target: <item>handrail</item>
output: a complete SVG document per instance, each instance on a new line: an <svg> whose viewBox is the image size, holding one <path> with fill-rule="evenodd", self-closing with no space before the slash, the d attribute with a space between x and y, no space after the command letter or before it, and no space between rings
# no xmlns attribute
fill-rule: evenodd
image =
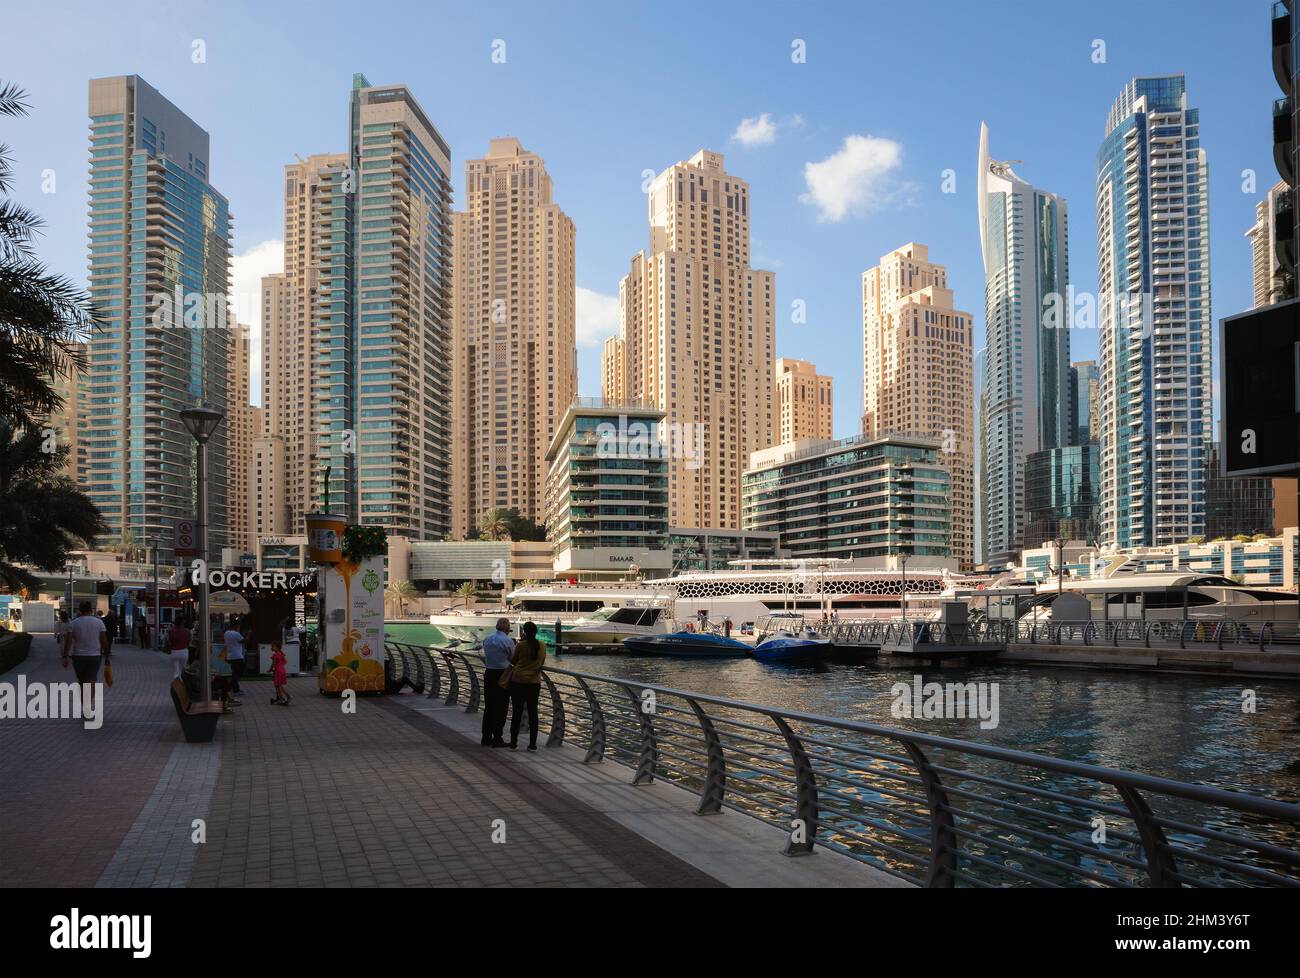
<svg viewBox="0 0 1300 978"><path fill-rule="evenodd" d="M770 706L548 665L541 673L548 690L538 724L550 726L549 747L571 740L585 748L584 763L618 760L634 771L633 784L665 779L698 792L700 815L731 808L785 829L789 856L831 848L923 886L1040 885L1172 886L1279 885L1300 887L1300 852L1291 851L1300 825L1300 804L1001 747ZM444 650L388 642L397 659L442 656L451 670L477 687L482 655L475 650ZM1141 624L1135 640L1144 641L1148 630Z"/></svg>

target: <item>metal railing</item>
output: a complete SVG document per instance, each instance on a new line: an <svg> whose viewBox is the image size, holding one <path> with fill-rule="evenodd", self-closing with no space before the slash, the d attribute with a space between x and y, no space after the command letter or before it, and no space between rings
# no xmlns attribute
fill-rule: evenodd
<svg viewBox="0 0 1300 978"><path fill-rule="evenodd" d="M1129 646L1156 648L1261 650L1300 652L1300 622L1189 618L1184 619L1146 619L1007 621L981 620L955 626L931 621L839 620L826 623L821 632L836 645L880 646L887 644L1069 644Z"/></svg>
<svg viewBox="0 0 1300 978"><path fill-rule="evenodd" d="M779 827L786 833L785 854L807 854L820 847L836 850L921 886L1288 886L1300 886L1300 805L1015 750L787 710L549 666L542 671L543 690L539 720L549 748L573 741L585 749L583 763L614 760L630 767L633 784L664 779L696 793L701 816L734 809ZM387 642L391 679L436 697L475 713L480 705L479 653Z"/></svg>

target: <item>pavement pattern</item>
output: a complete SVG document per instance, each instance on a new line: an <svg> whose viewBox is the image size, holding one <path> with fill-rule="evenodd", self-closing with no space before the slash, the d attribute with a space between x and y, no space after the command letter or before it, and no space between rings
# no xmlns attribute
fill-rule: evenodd
<svg viewBox="0 0 1300 978"><path fill-rule="evenodd" d="M742 815L695 817L693 797L669 784L631 786L630 771L616 764L582 765L571 745L532 752L484 749L477 741L478 717L423 696L358 697L354 714L345 711L341 700L317 694L315 676L290 679L291 707L271 705L271 683L246 679L242 705L222 718L213 744L184 743L168 691L173 668L162 653L119 645L112 656L115 675L102 730L89 730L77 719L0 719L0 886L134 887L397 886L716 887L726 885L897 885L893 879L832 852L794 860L779 855L782 832ZM49 635L37 635L28 660L0 677L0 683L70 681Z"/></svg>

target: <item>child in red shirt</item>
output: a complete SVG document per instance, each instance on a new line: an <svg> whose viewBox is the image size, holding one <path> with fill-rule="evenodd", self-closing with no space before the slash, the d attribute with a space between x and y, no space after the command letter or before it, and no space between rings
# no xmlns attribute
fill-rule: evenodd
<svg viewBox="0 0 1300 978"><path fill-rule="evenodd" d="M279 643L274 643L271 659L276 696L270 702L275 705L290 705L291 697L287 689L286 657Z"/></svg>

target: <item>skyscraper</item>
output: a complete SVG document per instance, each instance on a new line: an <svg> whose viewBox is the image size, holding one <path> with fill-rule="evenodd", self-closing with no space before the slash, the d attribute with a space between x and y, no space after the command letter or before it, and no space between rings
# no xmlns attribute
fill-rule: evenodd
<svg viewBox="0 0 1300 978"><path fill-rule="evenodd" d="M89 82L90 150L89 292L104 314L104 326L90 336L88 369L79 379L80 450L85 458L81 486L103 514L109 539L129 537L142 544L159 537L163 562L169 561L174 521L195 518L195 445L179 417L182 410L200 403L224 410L227 404L228 294L231 265L231 220L227 200L209 184L209 135L138 75L94 79ZM208 444L209 556L218 556L228 540L228 425L221 424Z"/></svg>
<svg viewBox="0 0 1300 978"><path fill-rule="evenodd" d="M1181 543L1206 531L1205 471L1208 442L1212 438L1210 278L1207 159L1200 145L1198 110L1188 107L1184 77L1174 76L1136 78L1120 93L1109 114L1097 166L1098 288L1102 396L1101 443L1101 544L1127 547Z"/></svg>
<svg viewBox="0 0 1300 978"><path fill-rule="evenodd" d="M950 472L952 497L951 554L964 569L974 564L973 321L970 314L955 309L945 267L929 261L927 245L910 243L882 257L880 265L863 273L864 380L862 434L874 438L898 434L937 440L939 447L938 461Z"/></svg>
<svg viewBox="0 0 1300 978"><path fill-rule="evenodd" d="M1253 308L1266 306L1287 298L1294 289L1293 273L1278 260L1279 246L1279 215L1288 214L1286 206L1290 198L1291 190L1285 181L1278 181L1256 206L1256 221L1245 233L1251 247Z"/></svg>
<svg viewBox="0 0 1300 978"><path fill-rule="evenodd" d="M979 155L978 198L981 248L985 273L986 349L984 363L981 444L984 554L989 563L1015 561L1024 545L1026 480L1024 467L1027 455L1069 444L1073 434L1069 403L1069 323L1066 315L1068 278L1067 211L1065 199L1028 184L1013 171L1010 163L990 159L987 124L981 124Z"/></svg>
<svg viewBox="0 0 1300 978"><path fill-rule="evenodd" d="M1070 365L1069 384L1069 402L1072 413L1073 435L1069 444L1098 444L1100 434L1100 413L1101 397L1099 368L1094 360L1075 361Z"/></svg>
<svg viewBox="0 0 1300 978"><path fill-rule="evenodd" d="M422 540L440 539L451 531L451 233L450 149L410 92L404 86L371 86L363 76L356 75L351 96L349 157L355 182L352 248L354 257L356 342L355 409L352 421L355 432L357 519L366 524L385 526L389 532ZM334 386L329 400L347 397ZM346 425L341 417L330 424L341 429Z"/></svg>
<svg viewBox="0 0 1300 978"><path fill-rule="evenodd" d="M252 531L254 516L252 485L254 439L260 434L262 423L262 408L253 406L250 401L251 356L249 327L242 323L229 330L230 347L228 357L226 418L224 423L227 428L230 514L228 546L246 553L254 553L256 542Z"/></svg>
<svg viewBox="0 0 1300 978"><path fill-rule="evenodd" d="M487 156L466 162L466 212L453 214L454 425L453 537L461 538L491 508L513 508L532 522L545 523L546 452L577 392L575 231L573 223L552 199L552 182L543 160L512 138L491 139Z"/></svg>
<svg viewBox="0 0 1300 978"><path fill-rule="evenodd" d="M321 154L284 166L284 272L262 278L263 354L262 401L265 411L265 434L280 437L285 457L276 465L284 498L266 501L284 521L273 533L301 532L303 515L320 507L324 467L331 466L331 511L349 516L354 512L354 454L340 443L352 427L355 346L351 282L352 231L351 177L346 154ZM280 522L274 514L254 515L254 523L269 527ZM277 447L269 443L261 447L266 459Z"/></svg>
<svg viewBox="0 0 1300 978"><path fill-rule="evenodd" d="M774 444L784 445L797 440L810 438L829 439L833 438L833 377L816 373L816 366L808 361L786 358L777 358L775 370L776 429Z"/></svg>
<svg viewBox="0 0 1300 978"><path fill-rule="evenodd" d="M620 335L604 352L602 385L606 400L616 403L638 402L664 410L671 454L669 470L670 522L676 527L741 528L741 477L752 451L769 446L773 437L774 274L749 267L749 184L725 171L721 154L701 149L689 161L676 163L659 174L648 189L650 248L637 254L620 285Z"/></svg>

